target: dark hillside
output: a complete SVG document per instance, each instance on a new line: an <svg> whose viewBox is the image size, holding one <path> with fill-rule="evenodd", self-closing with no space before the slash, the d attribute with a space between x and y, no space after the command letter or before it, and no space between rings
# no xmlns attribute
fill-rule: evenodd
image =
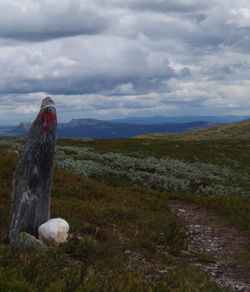
<svg viewBox="0 0 250 292"><path fill-rule="evenodd" d="M137 138L146 139L162 139L177 140L181 140L185 141L192 140L196 141L203 140L225 140L223 139L233 140L237 139L248 140L250 139L250 120L246 120L246 121L225 125L220 126L207 129L197 130L187 133L155 133L144 135L137 136Z"/></svg>

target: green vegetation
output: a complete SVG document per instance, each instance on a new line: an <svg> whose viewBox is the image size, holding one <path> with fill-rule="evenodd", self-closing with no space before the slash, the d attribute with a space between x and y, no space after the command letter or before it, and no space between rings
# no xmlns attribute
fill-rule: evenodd
<svg viewBox="0 0 250 292"><path fill-rule="evenodd" d="M222 220L243 230L250 230L250 169L249 164L250 154L248 140L182 141L127 139L105 140L59 139L57 151L57 167L54 174L52 194L52 217L63 217L70 223L71 236L68 242L57 248L31 254L26 252L13 250L4 244L0 245L0 291L228 291L219 288L203 275L186 263L180 255L181 250L185 250L188 241L184 227L178 218L171 213L166 203L167 199L180 199L190 201L213 209ZM18 159L17 151L21 150L24 139L0 138L0 158L1 164L0 185L0 234L2 243L8 232L12 176ZM207 257L200 254L201 260Z"/></svg>
<svg viewBox="0 0 250 292"><path fill-rule="evenodd" d="M169 210L165 202L158 193L135 186L114 187L94 180L74 175L64 170L56 169L54 176L52 195L52 217L62 216L70 223L72 235L68 242L57 248L51 248L41 252L31 253L13 249L3 244L0 247L0 291L7 291L228 291L219 288L206 277L184 262L178 255L181 250L185 249L186 243L185 231L181 222ZM0 158L2 169L0 176L1 183L6 183L0 190L1 214L1 242L6 238L9 222L9 211L12 174L17 160L17 154L7 150L0 150Z"/></svg>

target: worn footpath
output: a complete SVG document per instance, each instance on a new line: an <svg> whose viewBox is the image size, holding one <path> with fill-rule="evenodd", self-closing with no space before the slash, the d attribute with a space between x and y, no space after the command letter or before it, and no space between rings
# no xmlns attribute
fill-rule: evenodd
<svg viewBox="0 0 250 292"><path fill-rule="evenodd" d="M247 292L250 291L250 263L248 258L250 247L250 241L249 234L240 231L234 228L222 223L216 219L216 215L210 210L185 201L171 200L167 202L173 213L174 213L183 220L186 225L188 234L190 240L187 252L183 254L187 261L194 265L199 267L203 272L207 273L222 287L228 287L235 291Z"/></svg>

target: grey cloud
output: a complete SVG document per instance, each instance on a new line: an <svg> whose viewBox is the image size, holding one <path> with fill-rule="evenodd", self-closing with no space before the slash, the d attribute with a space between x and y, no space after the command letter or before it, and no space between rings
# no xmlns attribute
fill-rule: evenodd
<svg viewBox="0 0 250 292"><path fill-rule="evenodd" d="M216 4L207 16L201 23L197 25L197 29L195 33L188 35L187 39L190 44L194 46L195 44L197 47L210 46L219 49L220 45L231 47L236 47L239 42L241 45L249 40L248 35L249 37L250 27L240 27L235 23L231 21L232 17L231 13L231 9L234 5L229 1L228 5L224 3L223 7L223 2L218 2L218 6ZM239 1L239 7L241 4Z"/></svg>
<svg viewBox="0 0 250 292"><path fill-rule="evenodd" d="M207 3L195 0L191 1L183 1L179 0L175 1L171 0L163 0L153 1L147 0L149 1L142 0L139 0L135 1L130 1L130 7L140 9L152 10L161 11L184 12L191 12L198 11L207 7Z"/></svg>
<svg viewBox="0 0 250 292"><path fill-rule="evenodd" d="M51 50L52 43L47 49L47 44L43 44L45 49L39 47L41 51L38 53L29 53L29 47L24 51L22 57L13 61L10 65L9 60L3 55L0 59L0 63L3 70L5 70L5 74L0 81L0 92L8 94L13 93L46 92L50 94L81 94L92 93L119 94L116 90L121 84L130 83L133 87L135 93L142 93L150 90L159 91L164 86L163 82L169 79L177 76L174 70L170 65L165 54L161 56L150 51L132 40L123 41L123 39L109 38L90 37L88 41L76 40L64 40L60 46ZM62 47L67 58L60 55ZM18 48L15 48L11 54L14 55ZM78 49L77 51L71 49L71 46Z"/></svg>
<svg viewBox="0 0 250 292"><path fill-rule="evenodd" d="M186 18L193 20L194 20L198 23L199 23L205 20L207 17L205 14L190 14L185 16L188 17Z"/></svg>
<svg viewBox="0 0 250 292"><path fill-rule="evenodd" d="M194 107L199 108L202 104L203 98L201 95L200 99L190 102L190 101L173 100L161 100L160 102L163 104L172 105L176 105L180 108L196 108Z"/></svg>
<svg viewBox="0 0 250 292"><path fill-rule="evenodd" d="M31 105L38 104L43 95L50 94L56 97L59 109L65 116L85 114L94 115L113 115L144 113L157 114L166 110L166 114L179 113L204 110L214 112L219 108L225 112L228 104L237 105L237 110L243 107L249 95L249 65L248 58L250 41L249 32L250 28L247 17L240 19L250 11L250 6L243 1L223 0L212 1L184 0L171 1L127 0L62 0L58 1L46 0L35 1L31 0L0 0L1 7L0 16L0 66L2 74L0 81L0 103L2 107L0 114L5 115L2 108L6 109L6 120L9 113L16 113L19 119L23 112L30 112L29 118L35 108ZM241 7L244 3L244 12Z"/></svg>
<svg viewBox="0 0 250 292"><path fill-rule="evenodd" d="M114 5L122 7L128 7L132 9L141 10L155 11L162 12L176 12L187 13L191 12L200 11L209 8L210 5L215 2L213 0L208 3L208 1L192 0L186 1L188 0L153 0L155 1L149 0L129 0L125 1L119 0L101 0L97 1L100 3L104 3L107 5Z"/></svg>
<svg viewBox="0 0 250 292"><path fill-rule="evenodd" d="M232 66L226 65L222 65L224 66L216 66L212 68L209 68L208 73L211 77L210 76L209 80L225 80L229 78L229 76L233 74L234 73L236 73Z"/></svg>
<svg viewBox="0 0 250 292"><path fill-rule="evenodd" d="M239 80L243 78L247 75L250 69L250 65L248 62L242 63L230 63L230 61L233 62L233 60L228 60L228 64L224 61L222 65L217 64L210 66L209 66L205 69L204 70L204 74L208 76L210 81L211 80Z"/></svg>
<svg viewBox="0 0 250 292"><path fill-rule="evenodd" d="M239 5L241 4L232 4L230 0L227 5L224 1L214 2L202 2L202 5L194 1L181 1L181 3L196 7L197 9L206 8L200 13L193 11L188 14L180 12L181 13L163 13L165 9L159 9L158 13L152 13L151 10L143 11L143 5L148 8L148 4L153 5L157 4L153 1L135 1L133 5L141 5L141 8L134 12L133 17L126 13L121 17L122 21L117 32L126 32L129 36L134 37L138 36L138 32L142 33L150 39L155 41L162 40L176 40L188 45L192 49L196 50L195 54L200 52L202 55L204 52L204 47L210 48L210 50L219 49L219 46L227 46L241 49L242 47L249 48L249 39L250 25L242 27L236 22L231 19L233 19L231 7ZM159 1L157 5L168 5L172 2L173 6L175 2ZM126 25L126 29L122 29L122 24ZM125 2L127 5L133 3Z"/></svg>
<svg viewBox="0 0 250 292"><path fill-rule="evenodd" d="M0 88L1 93L22 93L39 92L43 91L49 94L75 94L98 93L105 93L113 95L117 95L116 88L123 83L132 83L136 93L144 93L149 90L160 91L162 81L176 76L173 70L169 66L169 70L165 74L158 76L147 74L140 76L133 76L133 72L131 72L131 76L127 75L114 76L111 71L101 75L96 74L96 76L92 78L87 76L67 76L60 78L52 78L54 77L39 79L33 79L25 80L21 79L14 82L7 82L4 88Z"/></svg>
<svg viewBox="0 0 250 292"><path fill-rule="evenodd" d="M97 8L94 4L85 5L79 1L51 1L41 0L35 2L31 0L25 1L22 5L18 0L2 3L0 14L0 37L28 41L41 41L58 38L62 38L72 36L88 34L95 34L100 33L107 28L110 23L110 18Z"/></svg>
<svg viewBox="0 0 250 292"><path fill-rule="evenodd" d="M191 70L187 67L183 67L185 68L182 68L180 73L181 77L184 77L192 75L191 74Z"/></svg>
<svg viewBox="0 0 250 292"><path fill-rule="evenodd" d="M92 109L99 110L109 110L122 108L133 109L144 109L152 107L152 102L151 104L146 102L146 103L142 101L136 100L132 101L128 100L119 101L119 99L111 101L112 102L107 102L107 99L106 101L104 96L103 99L101 102L92 104Z"/></svg>

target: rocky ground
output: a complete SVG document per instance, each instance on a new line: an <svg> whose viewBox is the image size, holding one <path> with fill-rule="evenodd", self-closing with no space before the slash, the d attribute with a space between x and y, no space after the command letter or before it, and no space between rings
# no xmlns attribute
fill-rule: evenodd
<svg viewBox="0 0 250 292"><path fill-rule="evenodd" d="M235 291L247 292L250 291L250 267L249 256L250 242L249 233L241 232L234 228L220 222L212 211L194 204L182 201L172 200L167 202L168 203L173 212L182 219L185 223L188 231L188 235L190 239L188 252L183 254L189 262L198 267L203 271L207 273L222 287L228 287Z"/></svg>

